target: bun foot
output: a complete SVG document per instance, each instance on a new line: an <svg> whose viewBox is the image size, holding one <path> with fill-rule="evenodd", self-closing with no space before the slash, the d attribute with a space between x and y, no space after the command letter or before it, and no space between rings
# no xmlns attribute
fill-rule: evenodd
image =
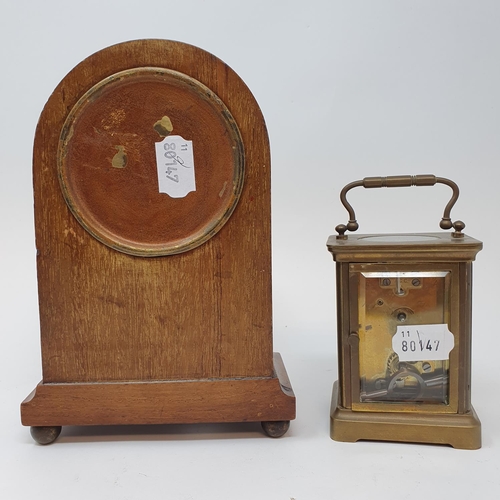
<svg viewBox="0 0 500 500"><path fill-rule="evenodd" d="M288 430L290 426L290 420L286 420L284 421L265 421L261 422L262 427L265 433L270 437L277 438L283 436Z"/></svg>
<svg viewBox="0 0 500 500"><path fill-rule="evenodd" d="M32 426L30 429L31 436L38 444L45 445L49 444L53 442L57 439L61 432L62 428L61 426Z"/></svg>

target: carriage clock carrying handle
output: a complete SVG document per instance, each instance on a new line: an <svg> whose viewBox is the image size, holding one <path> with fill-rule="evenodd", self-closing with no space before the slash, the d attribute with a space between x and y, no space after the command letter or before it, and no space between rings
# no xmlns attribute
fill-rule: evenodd
<svg viewBox="0 0 500 500"><path fill-rule="evenodd" d="M354 188L361 186L365 188L396 187L427 186L433 186L438 183L448 185L453 191L451 198L444 210L443 216L440 222L440 227L445 230L452 228L456 231L451 235L456 238L463 237L464 222L459 220L452 222L450 217L450 213L458 198L459 194L459 189L456 183L448 179L429 174L410 176L409 175L378 177L365 177L364 179L352 182L346 185L341 191L340 198L342 203L349 213L349 220L347 224L340 224L335 228L338 233L337 239L347 239L346 231L355 232L359 227L356 218L354 210L346 198L347 192Z"/></svg>

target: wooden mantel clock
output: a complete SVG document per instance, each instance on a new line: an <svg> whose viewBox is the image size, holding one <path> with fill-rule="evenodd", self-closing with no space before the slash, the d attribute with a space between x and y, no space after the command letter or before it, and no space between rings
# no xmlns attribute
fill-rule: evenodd
<svg viewBox="0 0 500 500"><path fill-rule="evenodd" d="M273 353L272 332L270 210L270 150L264 120L255 99L241 79L223 62L201 49L177 42L158 40L139 40L112 46L85 59L64 78L46 104L37 126L33 161L35 216L43 380L21 405L21 417L38 443L46 444L56 439L64 425L151 424L261 421L266 434L276 437L284 434L295 415L295 398L279 353Z"/></svg>
<svg viewBox="0 0 500 500"><path fill-rule="evenodd" d="M338 235L328 238L327 246L337 264L337 280L339 380L334 387L331 416L331 437L339 441L376 440L447 444L456 448L475 449L481 447L481 425L471 403L471 325L472 263L482 246L481 242L462 233L465 225L462 221L451 222L450 212L459 194L457 185L450 180L432 175L371 177L347 185L341 192L341 200L349 213L349 223L337 226ZM411 234L381 234L347 235L346 231L357 231L358 225L353 208L347 201L347 192L358 185L367 188L417 186L432 186L439 183L452 187L453 194L444 211L440 227L454 232Z"/></svg>

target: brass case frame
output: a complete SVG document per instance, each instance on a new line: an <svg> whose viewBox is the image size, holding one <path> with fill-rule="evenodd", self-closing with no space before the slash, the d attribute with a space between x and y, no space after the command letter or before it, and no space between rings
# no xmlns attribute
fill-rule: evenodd
<svg viewBox="0 0 500 500"><path fill-rule="evenodd" d="M331 436L333 440L351 442L362 440L373 440L446 444L463 449L476 449L481 447L481 424L472 406L470 393L471 377L472 262L482 247L482 243L466 235L462 238L453 238L450 233L427 233L419 235L386 235L398 237L384 241L377 235L350 235L346 240L332 236L328 239L327 246L336 262L337 288L337 312L339 380L334 384L331 412ZM450 400L448 405L441 405L407 402L401 403L359 402L360 382L358 346L359 342L358 327L357 280L354 271L363 268L365 264L394 271L411 269L415 271L442 270L450 273L450 326L455 336L455 346L450 355L449 380ZM411 237L405 242L405 236Z"/></svg>

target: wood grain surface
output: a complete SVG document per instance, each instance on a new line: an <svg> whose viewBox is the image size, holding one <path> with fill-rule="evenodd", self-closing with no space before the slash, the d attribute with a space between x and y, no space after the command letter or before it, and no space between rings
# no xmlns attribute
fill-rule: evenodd
<svg viewBox="0 0 500 500"><path fill-rule="evenodd" d="M80 64L63 79L46 104L37 127L34 149L34 194L43 373L43 383L181 380L244 377L273 377L271 283L270 200L270 151L265 124L258 105L243 81L223 62L203 50L182 43L159 40L142 40L117 45L94 54ZM66 118L81 96L100 81L118 72L137 67L156 67L172 69L197 80L212 90L228 108L238 127L244 145L245 175L242 193L232 216L220 231L198 248L176 255L146 258L130 255L111 249L90 235L71 213L63 197L58 178L57 159L61 131Z"/></svg>
<svg viewBox="0 0 500 500"><path fill-rule="evenodd" d="M295 399L281 359L278 354L275 358L276 374L272 377L230 379L141 382L83 383L69 384L39 384L21 405L22 425L39 426L147 424L272 421L290 420L295 418Z"/></svg>

